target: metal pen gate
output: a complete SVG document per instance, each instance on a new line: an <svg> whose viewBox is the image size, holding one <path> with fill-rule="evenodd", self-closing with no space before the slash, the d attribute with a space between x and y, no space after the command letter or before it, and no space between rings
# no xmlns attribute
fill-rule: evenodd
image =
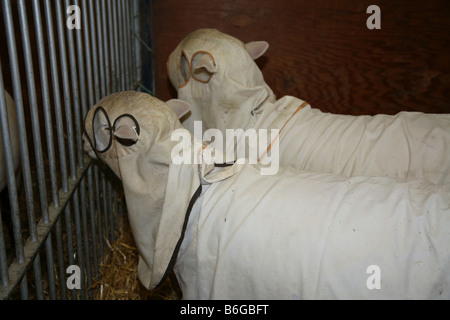
<svg viewBox="0 0 450 320"><path fill-rule="evenodd" d="M83 118L89 108L102 97L117 91L136 89L141 86L141 50L143 41L139 36L141 24L139 20L141 2L134 0L1 0L3 37L0 60L0 124L7 175L7 187L2 192L2 218L0 222L0 299L83 299L92 297L89 288L99 275L99 265L107 248L105 241L113 239L118 217L124 210L120 181L113 176L110 170L84 156L82 142ZM11 144L4 90L8 91L14 100L18 126L19 146ZM18 180L14 172L12 149L20 147L21 174Z"/></svg>

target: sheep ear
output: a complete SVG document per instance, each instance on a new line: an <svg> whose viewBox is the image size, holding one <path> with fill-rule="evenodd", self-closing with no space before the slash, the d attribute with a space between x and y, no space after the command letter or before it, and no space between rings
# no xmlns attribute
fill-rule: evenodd
<svg viewBox="0 0 450 320"><path fill-rule="evenodd" d="M255 60L261 56L266 52L269 47L269 46L268 42L264 41L253 41L255 42L250 42L246 44L245 45L247 52L249 53L253 60Z"/></svg>
<svg viewBox="0 0 450 320"><path fill-rule="evenodd" d="M140 130L137 120L130 115L126 114L121 116L115 121L114 128L114 134L118 139L119 142L125 145L131 145L123 142L126 141L131 142L135 142L139 140L139 136Z"/></svg>
<svg viewBox="0 0 450 320"><path fill-rule="evenodd" d="M191 107L188 103L182 100L176 99L170 99L172 100L168 100L166 103L177 116L179 120L183 116L190 111Z"/></svg>

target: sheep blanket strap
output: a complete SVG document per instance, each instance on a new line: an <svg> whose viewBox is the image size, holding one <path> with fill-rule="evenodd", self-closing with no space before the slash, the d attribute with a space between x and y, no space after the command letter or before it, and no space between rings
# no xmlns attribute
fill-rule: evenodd
<svg viewBox="0 0 450 320"><path fill-rule="evenodd" d="M174 164L169 160L173 144L170 133L181 126L175 114L160 101L148 95L135 92L123 92L108 96L97 103L86 116L85 123L86 135L99 158L107 164L122 181L125 195L129 220L133 235L140 254L138 274L140 280L146 288L153 289L163 280L182 234L186 215L190 202L200 185L198 170L195 166L183 164ZM130 139L134 134L138 134L136 140L134 145ZM146 126L138 125L145 122Z"/></svg>

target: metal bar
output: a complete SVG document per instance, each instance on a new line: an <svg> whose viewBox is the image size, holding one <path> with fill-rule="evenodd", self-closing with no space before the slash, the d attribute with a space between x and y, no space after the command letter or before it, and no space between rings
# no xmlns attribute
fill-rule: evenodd
<svg viewBox="0 0 450 320"><path fill-rule="evenodd" d="M116 80L116 74L117 72L115 63L114 38L114 32L109 32L108 34L109 46L108 51L110 54L110 79L112 91L114 92L118 91L118 88ZM114 30L113 14L112 1L108 1L108 25L110 30Z"/></svg>
<svg viewBox="0 0 450 320"><path fill-rule="evenodd" d="M44 39L42 31L42 22L39 5L39 0L33 0L33 12L35 24L36 38L37 49L39 64L39 71L42 89L42 95L44 119L46 135L48 157L50 180L53 204L57 207L59 206L59 202L57 182L55 155L55 150L53 142L53 137L52 118L50 106L50 101L48 79L46 61L46 56L44 43ZM44 217L44 221L47 222L48 216L47 213Z"/></svg>
<svg viewBox="0 0 450 320"><path fill-rule="evenodd" d="M118 35L117 18L116 1L113 1L111 5L112 5L112 12L113 28L113 32L112 32L114 47L113 52L114 50L115 64L115 72L116 70L114 77L115 79L116 91L120 91L121 90L120 83L120 75L119 54L119 50Z"/></svg>
<svg viewBox="0 0 450 320"><path fill-rule="evenodd" d="M90 249L91 245L96 246L92 239L91 243L89 240L88 223L87 218L86 205L85 178L84 176L79 186L80 193L81 211L81 215L83 230L82 229L83 235L84 250L85 256L84 255L85 262L86 276L86 280L87 288L90 288L92 284L92 278L90 258ZM92 296L88 290L88 297L91 298Z"/></svg>
<svg viewBox="0 0 450 320"><path fill-rule="evenodd" d="M103 38L102 31L102 22L100 18L101 14L100 7L100 1L95 1L95 5L96 15L99 19L96 19L96 25L97 37L98 43L97 43L99 63L99 67L100 73L99 72L100 86L100 94L103 98L106 94L106 88L105 69L105 65L103 49L103 44L101 39Z"/></svg>
<svg viewBox="0 0 450 320"><path fill-rule="evenodd" d="M59 283L61 298L63 300L67 300L67 293L66 286L63 282L65 278L66 275L64 265L65 265L64 260L64 249L62 235L61 217L58 213L55 226L56 238L57 251L58 265Z"/></svg>
<svg viewBox="0 0 450 320"><path fill-rule="evenodd" d="M134 89L135 88L134 69L135 71L134 64L134 53L133 28L133 24L132 13L133 1L127 3L126 9L127 13L127 19L126 23L128 32L127 38L128 38L127 44L128 52L129 78L129 85L130 89Z"/></svg>
<svg viewBox="0 0 450 320"><path fill-rule="evenodd" d="M106 201L106 205L107 211L109 218L110 223L109 224L109 228L110 238L111 240L115 240L114 229L114 223L115 219L113 210L112 205L112 198L111 198L113 190L112 191L111 178L112 173L109 169L106 175L105 173L106 191L106 196L104 197L104 201Z"/></svg>
<svg viewBox="0 0 450 320"><path fill-rule="evenodd" d="M92 53L92 68L94 77L93 78L95 97L94 101L96 102L100 100L101 96L100 89L100 80L98 76L99 72L98 60L97 53L97 45L94 26L95 26L94 19L93 1L87 1L88 5L89 13L89 26L92 27L90 34L91 45ZM86 1L85 4L86 6Z"/></svg>
<svg viewBox="0 0 450 320"><path fill-rule="evenodd" d="M96 66L92 67L91 61L92 59L90 45L90 37L88 25L84 25L82 29L83 30L84 42L85 51L84 52L86 59L86 69L87 73L86 74L87 86L88 104L91 108L95 103L96 99L95 95L95 91L93 83L93 68L96 70L95 67ZM84 0L80 2L83 17L86 17L86 22L88 16L87 12L87 8L86 1ZM87 107L83 112L83 116L85 116L87 112ZM79 51L81 54L81 46ZM85 90L81 92L86 92Z"/></svg>
<svg viewBox="0 0 450 320"><path fill-rule="evenodd" d="M63 92L66 126L67 143L69 156L70 175L73 181L76 177L75 152L73 126L71 109L72 109L68 72L62 72L63 86ZM58 40L60 59L61 70L68 70L66 51L65 39L64 32L64 28L66 28L66 24L63 18L63 13L60 1L54 2L56 13L56 17Z"/></svg>
<svg viewBox="0 0 450 320"><path fill-rule="evenodd" d="M7 118L7 111L4 88L1 61L0 62L0 127L2 139L2 145L4 150L6 165L7 180L8 186L11 186L15 191L15 179L12 156L12 149L9 134L9 126ZM8 286L10 281L9 280L9 276L7 270L7 263L6 250L4 240L2 221L0 216L0 278L2 286Z"/></svg>
<svg viewBox="0 0 450 320"><path fill-rule="evenodd" d="M77 170L77 178L70 181L69 186L70 192L64 192L60 189L59 197L61 202L61 206L57 208L53 206L49 206L49 223L45 224L42 219L37 223L38 239L46 239L53 227L55 226L57 243L57 247L59 271L59 275L60 281L66 277L64 265L65 266L63 254L64 250L62 246L62 230L59 219L65 210L73 196L73 192L78 188L82 178L89 167L91 162L89 158L85 157L85 167ZM10 284L4 287L0 287L0 300L7 299L16 285L25 274L28 268L30 263L34 258L44 243L43 241L37 242L31 242L29 238L25 244L25 258L22 264L14 260L9 267L9 274ZM64 298L65 286L65 281L64 284L60 285L62 296ZM73 261L73 249L72 251L72 258L68 253L69 261Z"/></svg>
<svg viewBox="0 0 450 320"><path fill-rule="evenodd" d="M25 242L22 237L19 206L14 170L9 170L9 188L17 258L8 267L4 238L0 229L0 300L9 298L19 284L22 299L29 299L29 272L33 272L34 286L37 299L67 299L66 266L76 264L80 267L82 289L70 291L72 299L92 297L90 290L94 277L98 278L100 261L104 256L106 247L103 241L114 240L118 217L123 208L118 196L117 180L106 166L92 165L89 158L83 156L81 139L83 118L91 106L102 97L115 91L128 90L132 88L136 79L137 64L133 64L136 40L133 34L131 25L138 7L138 1L112 0L91 1L83 0L61 1L32 0L32 16L27 16L25 0L17 0L19 19L16 23L20 32L15 33L11 5L12 0L0 0L2 4L13 88L21 139L21 159L30 235ZM36 161L30 164L19 65L24 67L30 112L31 131L28 135L32 139ZM9 140L4 146L11 159L12 154L0 66L0 124L3 141ZM74 3L81 8L82 30L66 28L67 13L64 9ZM46 176L41 133L42 119L44 120L52 203L47 198ZM33 195L33 181L37 185L42 218L36 223ZM24 60L19 64L15 40L21 36ZM37 99L35 77L39 79L42 92L42 107ZM28 22L30 17L34 17L35 39L31 38ZM34 74L33 50L37 51L39 76ZM45 247L46 259L42 261L47 267L47 272L41 272L41 254ZM31 165L36 165L36 177L31 177ZM43 5L45 22L41 18L41 1ZM57 138L58 151L53 144ZM41 30L45 23L46 35ZM50 75L52 88L48 85ZM59 152L59 162L55 153ZM63 229L62 214L65 220ZM56 253L53 245L56 240ZM13 162L9 161L10 168Z"/></svg>
<svg viewBox="0 0 450 320"><path fill-rule="evenodd" d="M104 77L104 82L106 86L105 91L105 95L112 93L112 84L110 80L111 79L110 68L109 52L108 47L108 25L106 17L106 11L107 11L106 7L105 0L101 0L101 24L103 28L102 32L103 36L100 38L104 40L102 44L103 49L102 50L104 54L104 71L103 75ZM97 22L100 23L100 21Z"/></svg>
<svg viewBox="0 0 450 320"><path fill-rule="evenodd" d="M56 298L56 278L54 268L54 260L52 244L52 236L51 231L45 241L46 251L47 265L48 279L48 283L50 299L55 300Z"/></svg>
<svg viewBox="0 0 450 320"><path fill-rule="evenodd" d="M26 131L23 108L22 92L19 71L19 66L16 47L15 38L14 24L12 20L11 2L7 0L3 0L3 7L5 27L9 56L10 60L14 95L14 100L16 108L17 123L19 135L22 140L20 144L22 169L24 177L24 185L27 207L31 208L33 204L32 195L32 188L28 149L26 138ZM21 264L24 260L24 255L21 230L17 192L15 182L10 176L15 170L12 168L8 168L8 189L10 197L11 213L15 243L16 255L16 259ZM6 129L4 133L4 144L7 136L9 138L9 133ZM9 153L11 149L7 147L5 150ZM2 117L2 121L4 120L8 119ZM9 128L6 124L5 128ZM6 117L6 113L3 115Z"/></svg>
<svg viewBox="0 0 450 320"><path fill-rule="evenodd" d="M72 223L70 206L68 204L65 208L64 212L65 224L65 232L67 243L66 249L67 248L68 265L75 265L74 254L73 236L72 229ZM72 300L76 300L76 294L77 294L75 289L71 289L72 296Z"/></svg>
<svg viewBox="0 0 450 320"><path fill-rule="evenodd" d="M99 274L98 253L97 251L100 241L97 240L96 221L95 216L94 193L94 188L92 178L93 173L92 172L92 166L90 166L87 173L88 186L89 204L89 209L91 225L91 232L93 256L94 272L94 276L96 280Z"/></svg>
<svg viewBox="0 0 450 320"><path fill-rule="evenodd" d="M57 67L58 63L56 53L56 46L53 31L52 14L51 10L52 6L52 2L50 0L46 0L44 7L47 31L48 37L49 53L52 77L54 104L54 108L56 120L57 135L59 154L61 180L63 191L68 192L68 177L66 159L66 155L64 138L64 134L62 114L62 109L60 97L59 76Z"/></svg>
<svg viewBox="0 0 450 320"><path fill-rule="evenodd" d="M134 36L133 38L135 42L134 50L135 54L133 60L136 61L135 70L135 79L136 83L138 83L142 80L140 76L141 70L140 66L142 66L142 60L140 48L140 43ZM140 26L140 18L139 20L140 12L139 4L138 0L134 0L133 3L134 7L133 16L133 27L134 25L133 35L138 34L139 34Z"/></svg>
<svg viewBox="0 0 450 320"><path fill-rule="evenodd" d="M43 162L42 145L40 134L39 116L37 110L38 106L36 94L36 87L34 81L34 70L32 58L32 51L30 41L26 10L24 0L18 0L19 20L21 28L23 51L24 49L25 66L27 75L26 79L28 88L29 103L32 126L32 134L34 145L34 150L36 162L36 168L39 191L41 213L45 221L48 221L48 214L47 199L44 166ZM37 236L35 212L33 205L27 209L28 217L28 221L30 229L30 234L32 241L38 241Z"/></svg>
<svg viewBox="0 0 450 320"><path fill-rule="evenodd" d="M28 292L27 276L25 275L22 279L20 283L20 287L21 297L22 300L28 300L29 295Z"/></svg>
<svg viewBox="0 0 450 320"><path fill-rule="evenodd" d="M33 260L33 265L35 282L36 296L37 300L43 300L44 298L43 293L42 278L40 262L40 257L39 252Z"/></svg>
<svg viewBox="0 0 450 320"><path fill-rule="evenodd" d="M98 169L98 164L94 164L94 169L95 191L96 199L97 221L98 225L99 247L100 256L102 261L103 261L104 255L104 236L103 228L104 226L102 217L102 213L100 203L100 193Z"/></svg>
<svg viewBox="0 0 450 320"><path fill-rule="evenodd" d="M119 57L120 57L119 61L120 69L121 87L121 91L126 90L126 80L124 64L124 50L125 44L124 39L123 12L123 0L119 0L115 3L117 3L117 17L119 44Z"/></svg>
<svg viewBox="0 0 450 320"><path fill-rule="evenodd" d="M111 222L110 219L107 203L107 194L108 192L106 188L105 171L106 170L101 170L100 174L102 193L102 197L103 209L102 211L104 215L103 218L105 231L104 232L105 236L108 240L112 240L111 239L109 232L109 226Z"/></svg>
<svg viewBox="0 0 450 320"><path fill-rule="evenodd" d="M121 82L120 83L120 91L125 90L125 82L124 61L124 56L123 52L124 46L125 45L123 39L123 27L122 22L123 12L121 6L121 1L119 0L117 2L116 0L117 8L117 15L118 35L119 41L118 39L119 48L118 46L119 52L119 63L120 71L119 73Z"/></svg>
<svg viewBox="0 0 450 320"><path fill-rule="evenodd" d="M70 70L73 70L70 73L70 79L72 91L73 101L73 113L74 117L75 137L75 146L81 146L81 126L80 103L79 90L78 86L77 63L76 58L74 41L74 37L73 33L77 33L82 32L77 29L70 29L65 26L63 28L67 29L66 30L67 40L67 44L69 60ZM78 147L73 149L76 150L77 162L78 167L83 167L83 152L82 148ZM70 5L68 0L65 0L65 6L67 9Z"/></svg>
<svg viewBox="0 0 450 320"><path fill-rule="evenodd" d="M88 108L87 106L86 91L86 71L84 61L84 55L85 53L83 49L83 40L82 35L83 35L81 30L77 30L75 33L75 37L77 49L77 62L79 78L80 92L81 117L82 118L78 121L81 126ZM75 1L75 5L79 6L78 1ZM82 158L83 156L82 148L78 148L82 153ZM80 164L84 163L82 160ZM67 1L66 4L67 6Z"/></svg>
<svg viewBox="0 0 450 320"><path fill-rule="evenodd" d="M82 183L80 183L79 188L75 189L72 200L73 202L73 208L75 227L76 249L77 255L76 255L78 263L77 264L80 269L80 285L81 283L80 292L80 299L86 300L85 275L84 253L83 248L82 229L80 216L79 195L78 189L82 188L81 187Z"/></svg>
<svg viewBox="0 0 450 320"><path fill-rule="evenodd" d="M47 148L51 189L53 202L55 206L59 206L59 200L57 184L56 169L53 140L53 132L51 124L51 116L49 92L47 76L46 60L43 35L41 30L42 24L38 0L33 0L32 7L35 24L35 32L38 55L40 77L41 81L42 91L44 119L47 143ZM45 241L45 246L47 261L47 274L49 293L51 299L56 299L56 280L53 261L53 249L51 243L51 232ZM40 187L40 194L45 195L41 197L41 209L44 223L48 224L49 222L48 208L45 184L44 187ZM45 177L39 178L39 182L45 182ZM40 166L37 167L43 166L43 161L41 155ZM39 141L39 146L41 145Z"/></svg>

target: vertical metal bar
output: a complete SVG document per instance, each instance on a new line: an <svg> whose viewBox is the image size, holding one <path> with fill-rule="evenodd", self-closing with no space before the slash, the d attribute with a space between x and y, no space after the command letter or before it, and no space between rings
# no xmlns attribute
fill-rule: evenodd
<svg viewBox="0 0 450 320"><path fill-rule="evenodd" d="M79 147L76 148L77 154L77 161L79 169L84 167L83 150L80 146L81 146L81 123L79 90L78 86L77 63L75 53L74 38L73 33L80 33L79 29L70 29L65 26L62 29L66 29L68 51L70 70L73 70L70 73L70 80L72 89L73 103L73 109L75 132L75 145ZM67 9L70 5L68 0L65 0L65 6Z"/></svg>
<svg viewBox="0 0 450 320"><path fill-rule="evenodd" d="M104 235L103 229L104 225L102 217L102 213L100 203L100 192L99 179L99 175L98 173L99 169L97 164L94 164L94 169L95 191L96 199L97 219L98 225L99 245L100 257L103 262L104 254L104 238L103 233Z"/></svg>
<svg viewBox="0 0 450 320"><path fill-rule="evenodd" d="M52 243L52 234L50 233L45 241L46 252L47 264L48 279L49 283L48 283L50 299L55 301L56 297L56 278L54 268L54 261Z"/></svg>
<svg viewBox="0 0 450 320"><path fill-rule="evenodd" d="M106 190L106 197L104 197L104 201L106 201L106 205L107 211L109 218L110 223L109 226L110 238L111 240L115 240L114 231L114 223L115 219L113 210L112 205L112 199L111 197L113 192L111 183L112 173L109 169L105 172Z"/></svg>
<svg viewBox="0 0 450 320"><path fill-rule="evenodd" d="M92 178L93 171L92 166L90 166L87 173L88 184L89 206L90 217L91 225L92 251L93 249L94 277L97 278L98 274L99 274L98 255L97 249L100 241L97 241L97 236L96 225L97 227L95 216L94 193L94 188Z"/></svg>
<svg viewBox="0 0 450 320"><path fill-rule="evenodd" d="M100 1L95 1L95 5L96 15L99 19L96 19L97 33L97 43L99 63L99 68L100 74L99 72L100 84L100 94L103 98L106 94L106 88L105 65L102 38L103 38L102 31L102 24L100 6Z"/></svg>
<svg viewBox="0 0 450 320"><path fill-rule="evenodd" d="M114 47L113 52L114 50L115 64L115 77L116 91L120 91L121 90L120 81L120 75L119 54L119 48L118 35L117 14L116 1L112 1L112 9L113 29L113 33L112 31Z"/></svg>
<svg viewBox="0 0 450 320"><path fill-rule="evenodd" d="M28 92L30 111L32 123L32 133L34 145L34 150L36 162L37 180L39 188L40 201L41 211L44 221L49 221L47 203L47 199L44 168L42 150L41 146L39 118L37 107L36 87L34 81L34 72L28 25L25 5L23 0L18 1L19 16L22 38L22 42L24 53L26 73L27 75L26 79L28 88ZM37 241L37 233L35 216L34 211L34 206L28 209L28 217L30 229L30 235L33 242Z"/></svg>
<svg viewBox="0 0 450 320"><path fill-rule="evenodd" d="M40 135L39 117L37 111L37 103L36 90L34 82L34 73L28 25L25 6L23 0L19 0L18 5L19 21L22 38L22 44L24 52L27 85L31 118L32 122L32 133L33 138L36 163L36 167L40 199L41 213L45 221L49 221L47 206L47 201L44 169ZM36 296L38 300L43 300L42 278L39 252L33 260L34 277L35 281ZM36 222L34 211L34 206L32 203L31 206L27 206L28 219L28 223L30 230L30 237L32 242L38 241ZM33 203L33 198L31 193L29 200Z"/></svg>
<svg viewBox="0 0 450 320"><path fill-rule="evenodd" d="M67 249L68 265L73 265L75 264L74 255L74 249L73 234L72 229L73 231L71 213L70 206L69 204L65 207L64 211L65 223L65 231L67 243ZM72 299L75 300L76 298L76 289L72 289L71 291L72 295Z"/></svg>
<svg viewBox="0 0 450 320"><path fill-rule="evenodd" d="M111 70L110 75L110 80L113 93L114 92L118 91L118 88L116 80L116 74L117 72L115 63L116 59L115 60L114 40L114 36L115 38L114 32L110 32L114 29L113 12L113 5L112 1L108 1L108 25L110 30L108 34L109 46L108 50L110 54L110 62L111 60L110 67Z"/></svg>
<svg viewBox="0 0 450 320"><path fill-rule="evenodd" d="M129 39L128 32L129 34L128 16L128 12L127 10L128 6L126 3L126 1L122 1L122 8L123 14L122 23L123 27L124 49L124 58L125 80L125 90L130 90L130 70L129 65L130 61L129 56L129 47L130 49Z"/></svg>
<svg viewBox="0 0 450 320"><path fill-rule="evenodd" d="M56 120L57 134L59 152L60 166L60 172L63 192L68 192L68 177L66 159L66 155L64 139L64 134L62 114L62 109L60 97L59 76L57 67L58 63L56 53L56 46L53 31L52 15L51 11L52 3L50 0L46 0L44 8L45 10L45 15L47 30L50 58L50 62L52 73L52 79L54 103L54 108Z"/></svg>
<svg viewBox="0 0 450 320"><path fill-rule="evenodd" d="M120 73L119 71L120 77L120 91L125 90L125 84L124 59L123 51L124 47L123 34L123 27L122 22L123 12L121 6L121 0L117 0L119 1L116 1L117 7L117 17L116 22L118 26L118 34L119 42L118 40L119 48L119 61Z"/></svg>
<svg viewBox="0 0 450 320"><path fill-rule="evenodd" d="M88 5L89 13L89 24L92 28L90 34L92 54L92 63L93 77L95 97L95 101L96 103L100 99L101 95L100 90L100 80L98 76L99 72L98 60L97 53L97 43L95 35L95 30L94 25L95 27L94 18L93 1L87 1Z"/></svg>
<svg viewBox="0 0 450 320"><path fill-rule="evenodd" d="M5 286L5 287L9 285L9 280L8 267L6 253L6 249L4 240L3 225L1 217L0 218L0 286ZM1 87L0 89L3 90Z"/></svg>
<svg viewBox="0 0 450 320"><path fill-rule="evenodd" d="M81 30L77 30L75 33L76 44L77 48L77 62L79 78L80 90L81 117L79 122L82 127L83 123L84 117L87 112L88 106L87 108L86 89L86 71L84 61L84 55L85 53L83 49L82 32ZM75 1L75 5L79 5L78 1ZM82 148L79 148L81 151L82 153ZM82 155L83 158L83 152Z"/></svg>
<svg viewBox="0 0 450 320"><path fill-rule="evenodd" d="M118 20L119 28L120 48L119 46L120 52L120 56L121 76L122 86L121 90L126 90L127 78L126 74L125 61L125 45L126 47L125 36L124 15L123 1L122 0L118 0L117 2L118 8Z"/></svg>
<svg viewBox="0 0 450 320"><path fill-rule="evenodd" d="M64 265L65 265L64 260L64 249L62 236L61 217L62 219L61 215L56 222L55 225L56 239L57 251L58 265L59 283L60 291L62 300L67 300L67 294L66 285L64 280L66 276Z"/></svg>
<svg viewBox="0 0 450 320"><path fill-rule="evenodd" d="M78 189L75 189L72 200L73 202L73 207L75 227L75 232L76 244L77 256L78 264L77 264L80 269L80 298L84 300L86 299L85 282L85 267L84 260L83 241L82 236L80 215L79 198L79 194Z"/></svg>
<svg viewBox="0 0 450 320"><path fill-rule="evenodd" d="M40 254L38 253L34 259L33 261L33 265L35 281L36 296L37 300L43 300L44 298L43 293L42 278L40 262Z"/></svg>
<svg viewBox="0 0 450 320"><path fill-rule="evenodd" d="M73 127L71 107L71 94L69 83L68 72L62 72L63 84L63 92L65 112L66 127L67 141L69 157L69 162L71 179L75 181L76 177L75 152ZM61 70L69 70L67 64L66 49L64 32L64 28L66 28L66 23L62 16L63 14L60 0L55 2L54 2L56 13L57 29L59 48Z"/></svg>
<svg viewBox="0 0 450 320"><path fill-rule="evenodd" d="M127 37L127 46L126 44L127 52L127 57L126 62L127 60L128 76L128 89L133 89L134 87L133 70L134 70L133 65L133 56L134 58L133 52L132 29L133 29L132 25L131 12L130 7L132 6L133 2L132 2L127 1L126 4L125 10L126 14L126 22L125 22L127 34L126 39Z"/></svg>
<svg viewBox="0 0 450 320"><path fill-rule="evenodd" d="M42 23L39 5L39 0L33 0L32 7L35 24L35 32L39 64L39 68L42 90L43 107L45 128L47 144L47 148L52 199L55 207L59 207L59 197L57 185L56 167L53 140L53 134L51 116L48 82L44 42L42 30ZM53 249L51 243L51 232L45 241L46 242L45 246L47 261L48 284L50 297L52 299L56 299L56 280L53 261ZM43 220L45 224L49 223L47 200L41 199L41 207L44 203L46 208L41 208L43 211ZM42 194L44 189L40 189Z"/></svg>
<svg viewBox="0 0 450 320"><path fill-rule="evenodd" d="M134 59L136 63L135 68L135 78L136 83L139 83L141 79L140 74L141 72L142 60L140 48L140 43L134 36L134 41L135 45L134 48L135 52ZM133 0L134 8L133 16L134 22L134 31L133 33L136 37L140 32L140 14L139 1L137 0Z"/></svg>
<svg viewBox="0 0 450 320"><path fill-rule="evenodd" d="M2 139L2 146L4 150L6 165L7 180L9 184L15 191L15 181L13 161L11 144L9 134L9 127L7 113L7 109L5 97L3 78L1 62L0 60L0 127ZM9 285L9 278L6 251L4 240L2 221L0 216L0 276L1 284L5 287Z"/></svg>
<svg viewBox="0 0 450 320"><path fill-rule="evenodd" d="M53 140L53 136L52 119L50 105L49 87L48 82L45 47L44 46L44 39L42 29L42 23L39 5L39 0L33 0L33 12L35 24L36 37L37 51L39 63L39 71L42 89L42 95L44 118L46 136L48 157L50 180L53 203L55 207L59 207L59 196L57 184L56 166L55 159L55 154ZM48 215L44 217L44 223L48 223Z"/></svg>
<svg viewBox="0 0 450 320"><path fill-rule="evenodd" d="M86 199L85 184L86 180L84 177L79 185L80 193L81 215L83 230L82 229L83 235L83 240L85 248L84 247L85 257L84 255L85 262L86 276L87 280L86 283L88 288L90 288L92 284L92 278L90 258L90 244L95 245L93 236L91 241L89 241L88 224L87 220L86 203ZM90 290L88 293L88 297L91 298Z"/></svg>
<svg viewBox="0 0 450 320"><path fill-rule="evenodd" d="M7 0L3 0L3 7L5 27L8 47L8 51L10 60L14 95L14 100L16 108L17 122L20 137L22 140L20 144L22 169L24 177L24 184L27 206L29 210L33 206L32 193L32 188L28 149L26 138L26 131L23 107L22 93L20 77L20 73L16 47L14 25L12 19L11 3ZM8 178L8 189L10 194L11 214L13 225L13 229L15 241L16 254L16 258L19 263L24 262L24 254L20 222L19 211L16 186L14 182ZM7 134L9 139L9 132L3 132L3 134ZM8 173L14 173L13 169Z"/></svg>
<svg viewBox="0 0 450 320"><path fill-rule="evenodd" d="M106 185L105 170L103 167L100 173L101 180L102 196L103 209L102 211L104 215L103 220L104 218L105 237L107 237L109 241L111 238L109 235L109 224L111 223L108 209L107 204L107 196L108 190L107 192Z"/></svg>
<svg viewBox="0 0 450 320"><path fill-rule="evenodd" d="M95 74L96 69L91 62L92 59L90 45L90 36L89 29L90 23L89 25L85 24L82 28L83 31L85 52L83 52L86 58L87 84L88 104L91 108L95 103L96 99L95 95L95 91L93 83L93 73ZM82 15L87 22L88 13L87 15L87 9L86 0L84 0L80 3L82 11ZM87 110L83 110L83 114L85 117ZM79 51L81 52L81 48ZM82 91L85 92L87 91Z"/></svg>
<svg viewBox="0 0 450 320"><path fill-rule="evenodd" d="M104 82L106 85L105 91L105 95L112 93L111 88L112 82L111 84L110 65L109 57L108 42L108 25L106 17L106 7L105 0L101 0L101 18L103 30L102 29L103 36L100 38L103 39L103 43L100 45L104 47L103 48L102 50L104 54L104 74L103 72L104 78L105 76Z"/></svg>
<svg viewBox="0 0 450 320"><path fill-rule="evenodd" d="M28 286L27 276L25 275L22 279L20 283L20 287L21 297L22 300L27 300L29 299Z"/></svg>

